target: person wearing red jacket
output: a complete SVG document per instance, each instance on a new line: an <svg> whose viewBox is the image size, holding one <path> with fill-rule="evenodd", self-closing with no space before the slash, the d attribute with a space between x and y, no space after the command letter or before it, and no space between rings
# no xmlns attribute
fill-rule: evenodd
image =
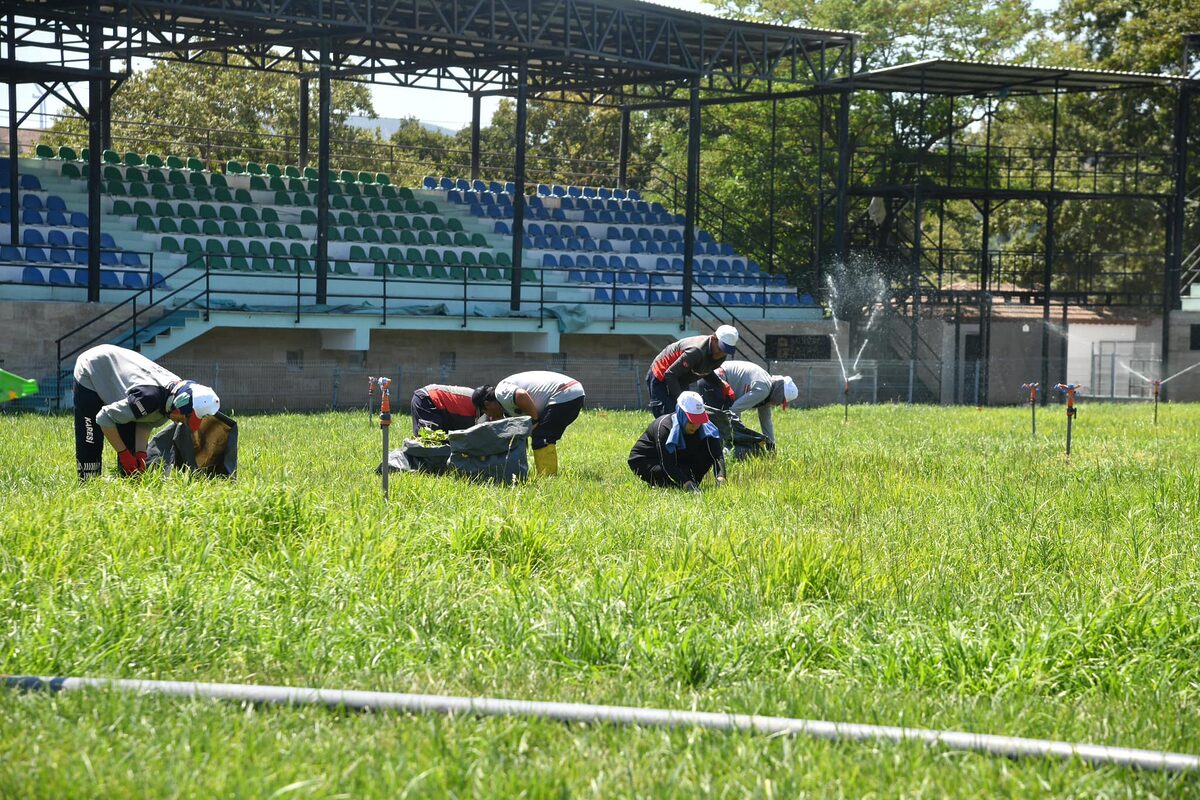
<svg viewBox="0 0 1200 800"><path fill-rule="evenodd" d="M689 337L676 341L663 350L653 361L646 377L649 394L649 408L656 418L673 410L677 399L694 381L703 380L733 400L732 389L715 373L727 357L735 355L739 332L733 326L723 325L717 328L714 334Z"/></svg>
<svg viewBox="0 0 1200 800"><path fill-rule="evenodd" d="M450 431L466 429L476 424L477 414L472 398L473 389L468 387L438 384L430 384L415 390L410 403L414 438L422 428L438 431Z"/></svg>

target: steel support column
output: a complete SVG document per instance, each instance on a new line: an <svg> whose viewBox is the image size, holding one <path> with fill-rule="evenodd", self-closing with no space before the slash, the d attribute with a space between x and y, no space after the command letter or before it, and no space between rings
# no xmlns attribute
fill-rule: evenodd
<svg viewBox="0 0 1200 800"><path fill-rule="evenodd" d="M818 97L818 107L816 145L816 165L815 184L816 202L814 207L813 230L813 262L811 266L814 273L814 291L820 291L824 288L823 279L824 253L824 209L825 203L824 186L825 155L824 150L826 107L824 94Z"/></svg>
<svg viewBox="0 0 1200 800"><path fill-rule="evenodd" d="M985 119L985 148L984 193L981 212L982 219L981 234L979 285L980 295L980 348L979 363L982 367L982 376L979 382L981 389L980 405L987 405L988 399L990 368L990 317L991 311L990 292L990 258L991 176L991 134L994 111L990 97L986 100Z"/></svg>
<svg viewBox="0 0 1200 800"><path fill-rule="evenodd" d="M328 248L331 131L330 126L331 100L330 65L330 41L324 38L321 42L320 55L318 97L318 177L316 259L316 304L327 304Z"/></svg>
<svg viewBox="0 0 1200 800"><path fill-rule="evenodd" d="M102 83L101 126L101 135L103 149L112 149L112 99L115 89L112 83L106 78ZM111 62L110 58L103 58L103 71L107 74L111 73Z"/></svg>
<svg viewBox="0 0 1200 800"><path fill-rule="evenodd" d="M1182 82L1178 89L1174 131L1174 145L1175 155L1173 196L1165 211L1169 221L1166 227L1168 239L1168 257L1164 273L1162 315L1161 358L1161 376L1165 377L1171 374L1169 362L1170 348L1170 319L1171 313L1179 299L1179 283L1184 253L1184 235L1186 223L1188 158L1189 153L1188 138L1189 134L1193 91L1187 82ZM1166 401L1168 387L1163 386L1160 399ZM1185 45L1184 62L1185 75L1187 68L1188 50Z"/></svg>
<svg viewBox="0 0 1200 800"><path fill-rule="evenodd" d="M302 76L299 80L299 128L298 132L299 136L297 165L302 172L308 165L309 161L310 139L310 92L309 79Z"/></svg>
<svg viewBox="0 0 1200 800"><path fill-rule="evenodd" d="M911 405L914 401L915 386L918 380L917 367L919 348L919 337L921 257L922 250L923 198L920 192L919 184L914 184L913 213L913 243L911 253L911 269L910 280L911 284L910 325L910 360L908 394L907 402Z"/></svg>
<svg viewBox="0 0 1200 800"><path fill-rule="evenodd" d="M470 154L470 172L472 180L478 180L480 176L481 123L482 110L481 105L482 98L478 95L472 95L472 112Z"/></svg>
<svg viewBox="0 0 1200 800"><path fill-rule="evenodd" d="M10 201L10 244L15 246L20 244L20 212L21 205L19 185L19 166L18 161L19 147L17 103L17 85L14 79L8 85L8 129ZM15 45L11 37L9 43L9 56L15 58ZM10 37L12 29L10 25Z"/></svg>
<svg viewBox="0 0 1200 800"><path fill-rule="evenodd" d="M847 192L849 180L850 161L849 124L850 90L848 89L841 93L839 102L837 123L838 155L835 219L835 258L844 262L847 256Z"/></svg>
<svg viewBox="0 0 1200 800"><path fill-rule="evenodd" d="M769 161L770 165L769 176L769 204L768 257L769 272L775 273L776 269L776 171L777 145L777 113L778 100L771 100L771 119Z"/></svg>
<svg viewBox="0 0 1200 800"><path fill-rule="evenodd" d="M629 153L630 147L630 111L628 107L621 107L621 116L618 161L618 176L617 187L624 190L627 186Z"/></svg>
<svg viewBox="0 0 1200 800"><path fill-rule="evenodd" d="M1055 222L1057 201L1054 196L1056 179L1057 142L1059 119L1059 95L1056 81L1053 103L1050 155L1050 191L1045 200L1046 213L1044 251L1042 309L1043 325L1041 347L1041 387L1050 387L1050 313L1055 244ZM1043 390L1041 403L1045 404L1050 393ZM1066 381L1069 376L1062 376Z"/></svg>
<svg viewBox="0 0 1200 800"><path fill-rule="evenodd" d="M514 180L513 207L512 276L511 281L510 308L515 311L521 308L521 290L524 230L527 138L528 73L527 62L523 57L518 66L516 107Z"/></svg>
<svg viewBox="0 0 1200 800"><path fill-rule="evenodd" d="M88 129L89 161L88 186L88 257L87 302L100 302L101 192L101 179L103 140L103 118L104 86L106 79L93 77L89 80ZM101 24L93 22L88 25L89 68L94 72L101 71L103 64L103 29ZM91 0L92 20L100 19L98 0Z"/></svg>
<svg viewBox="0 0 1200 800"><path fill-rule="evenodd" d="M698 76L692 80L690 90L685 211L683 292L682 305L682 314L684 323L692 313L694 268L696 237L696 222L699 210L700 148L701 120L700 89L700 80Z"/></svg>

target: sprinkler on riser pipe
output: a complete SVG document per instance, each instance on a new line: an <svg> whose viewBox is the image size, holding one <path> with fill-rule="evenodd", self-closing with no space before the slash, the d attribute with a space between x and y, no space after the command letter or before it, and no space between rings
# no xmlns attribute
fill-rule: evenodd
<svg viewBox="0 0 1200 800"><path fill-rule="evenodd" d="M1158 380L1154 380L1152 383L1153 388L1154 406L1154 425L1157 426L1158 418L1158 409L1160 396L1160 392L1162 381Z"/></svg>
<svg viewBox="0 0 1200 800"><path fill-rule="evenodd" d="M843 394L844 416L844 422L848 422L848 410L849 400L850 384L848 380L844 384Z"/></svg>
<svg viewBox="0 0 1200 800"><path fill-rule="evenodd" d="M1023 383L1021 387L1029 392L1029 401L1031 409L1031 435L1036 437L1036 416L1037 394L1040 384L1036 382L1032 383Z"/></svg>
<svg viewBox="0 0 1200 800"><path fill-rule="evenodd" d="M368 415L369 427L373 422L373 407L375 384L376 378L373 376L368 376Z"/></svg>
<svg viewBox="0 0 1200 800"><path fill-rule="evenodd" d="M1066 442L1066 454L1069 459L1071 454L1072 442L1072 433L1073 421L1076 415L1076 409L1074 404L1076 393L1082 388L1082 384L1067 383L1067 384L1060 383L1055 386L1057 390L1066 395L1067 405L1066 413L1067 417Z"/></svg>
<svg viewBox="0 0 1200 800"><path fill-rule="evenodd" d="M390 379L382 376L376 379L380 393L380 425L382 433L382 461L383 467L381 472L383 500L387 503L389 492L389 477L390 469L388 464L389 446L389 433L391 421L390 394Z"/></svg>

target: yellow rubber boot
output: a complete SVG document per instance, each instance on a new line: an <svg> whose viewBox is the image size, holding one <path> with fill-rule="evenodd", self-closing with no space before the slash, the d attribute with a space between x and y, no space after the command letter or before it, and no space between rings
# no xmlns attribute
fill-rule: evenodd
<svg viewBox="0 0 1200 800"><path fill-rule="evenodd" d="M556 444L549 444L541 448L533 450L534 461L537 474L542 477L558 474L558 461L556 448Z"/></svg>

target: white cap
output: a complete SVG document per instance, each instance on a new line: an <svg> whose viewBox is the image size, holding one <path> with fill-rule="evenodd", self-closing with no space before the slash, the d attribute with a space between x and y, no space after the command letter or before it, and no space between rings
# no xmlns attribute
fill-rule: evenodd
<svg viewBox="0 0 1200 800"><path fill-rule="evenodd" d="M703 400L699 394L693 391L686 391L681 393L677 399L677 407L684 412L689 421L694 424L703 424L709 421L709 418Z"/></svg>
<svg viewBox="0 0 1200 800"><path fill-rule="evenodd" d="M791 402L797 399L799 394L798 388L791 376L784 376L783 380L784 394L785 402Z"/></svg>
<svg viewBox="0 0 1200 800"><path fill-rule="evenodd" d="M189 429L195 431L199 429L201 420L218 412L220 408L220 399L212 388L189 381L185 381L176 387L172 401L172 407L185 415Z"/></svg>
<svg viewBox="0 0 1200 800"><path fill-rule="evenodd" d="M715 334L722 349L726 354L731 355L735 354L739 336L737 329L730 325L721 325L715 329Z"/></svg>

